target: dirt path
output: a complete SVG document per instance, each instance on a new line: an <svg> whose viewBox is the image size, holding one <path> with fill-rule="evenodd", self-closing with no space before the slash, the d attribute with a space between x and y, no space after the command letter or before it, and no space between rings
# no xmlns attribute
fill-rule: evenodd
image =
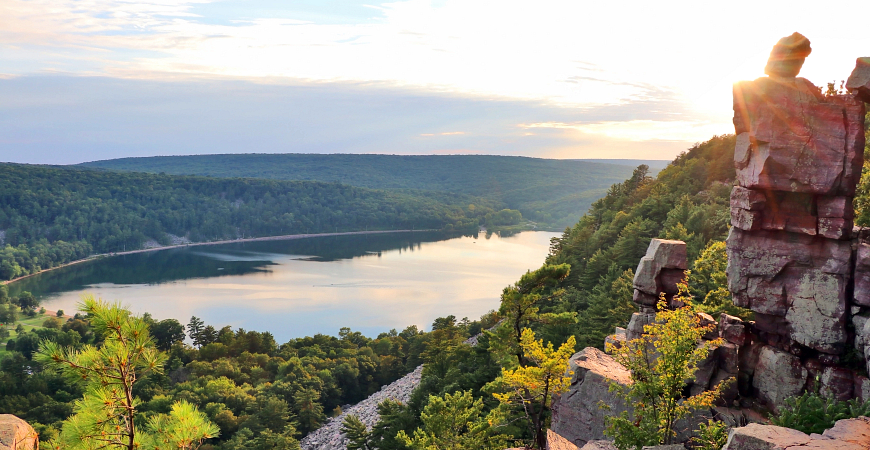
<svg viewBox="0 0 870 450"><path fill-rule="evenodd" d="M107 253L90 256L86 258L74 261L26 275L10 280L0 282L0 284L9 284L27 278L50 271L104 257L125 255L164 250L184 247L214 245L248 242L264 241L287 240L329 236L357 235L376 234L417 232L436 231L438 230L383 230L381 231L363 231L328 233L300 234L249 238L180 244L143 249L120 252Z"/></svg>

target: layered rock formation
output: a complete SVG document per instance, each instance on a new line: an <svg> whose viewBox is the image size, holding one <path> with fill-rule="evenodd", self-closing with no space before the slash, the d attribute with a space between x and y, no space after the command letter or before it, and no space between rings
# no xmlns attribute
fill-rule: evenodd
<svg viewBox="0 0 870 450"><path fill-rule="evenodd" d="M870 73L861 58L848 86L856 95L823 96L820 89L797 75L804 58L810 53L809 41L797 33L777 43L765 72L770 76L734 85L734 122L737 139L734 156L737 178L731 197L731 231L727 240L729 289L736 305L755 311L755 324L747 324L746 340L734 343L746 368L741 368L741 389L757 395L767 406L776 409L786 397L798 394L818 377L823 392L841 398L860 396L866 382L838 365L848 348L870 341L861 332L850 340L849 322L865 325L864 306L870 307L870 246L853 240L853 199L863 163L864 137L864 105L861 98L870 86Z"/></svg>

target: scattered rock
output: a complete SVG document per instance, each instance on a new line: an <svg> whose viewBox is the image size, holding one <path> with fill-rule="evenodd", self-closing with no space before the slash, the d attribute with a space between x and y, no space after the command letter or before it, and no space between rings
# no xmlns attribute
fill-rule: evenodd
<svg viewBox="0 0 870 450"><path fill-rule="evenodd" d="M727 342L731 343L739 347L743 346L746 341L746 328L743 322L740 318L723 313L721 314L718 326L719 332L719 336Z"/></svg>
<svg viewBox="0 0 870 450"><path fill-rule="evenodd" d="M866 417L836 421L835 426L820 435L816 434L808 435L796 430L772 425L750 424L744 427L734 428L730 431L728 441L722 450L867 450L870 446L870 423Z"/></svg>
<svg viewBox="0 0 870 450"><path fill-rule="evenodd" d="M377 423L379 416L377 410L377 405L387 399L391 399L406 403L410 400L411 393L420 383L423 365L420 365L412 372L389 385L385 386L379 391L361 402L343 411L341 415L331 419L318 429L310 433L300 441L301 450L331 450L346 449L349 439L340 431L343 420L349 415L355 415L370 428Z"/></svg>

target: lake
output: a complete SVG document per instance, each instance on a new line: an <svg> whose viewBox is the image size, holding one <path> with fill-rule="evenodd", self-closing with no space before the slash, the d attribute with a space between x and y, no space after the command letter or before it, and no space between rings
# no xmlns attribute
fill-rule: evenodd
<svg viewBox="0 0 870 450"><path fill-rule="evenodd" d="M10 295L30 290L47 310L62 310L71 315L84 292L109 300L118 300L137 313L150 312L155 319L174 318L186 324L193 315L218 328L227 325L248 330L270 331L279 343L295 338L319 333L336 335L343 326L373 337L392 328L400 330L411 324L428 329L435 318L450 315L475 319L498 306L501 291L528 270L540 267L548 252L550 239L560 234L549 232L524 232L503 238L496 234L459 237L430 232L417 232L323 237L187 247L103 258L44 273L10 284Z"/></svg>

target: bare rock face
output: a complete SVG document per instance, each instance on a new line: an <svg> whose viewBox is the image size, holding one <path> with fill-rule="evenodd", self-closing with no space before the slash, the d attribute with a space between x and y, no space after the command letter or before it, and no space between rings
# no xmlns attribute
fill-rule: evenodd
<svg viewBox="0 0 870 450"><path fill-rule="evenodd" d="M845 87L849 90L860 100L864 102L870 103L870 57L863 57L857 59L855 68L848 79Z"/></svg>
<svg viewBox="0 0 870 450"><path fill-rule="evenodd" d="M767 346L761 349L759 360L755 369L753 384L758 397L774 410L783 404L784 399L799 394L804 388L808 374L807 369L803 367L799 358L772 347Z"/></svg>
<svg viewBox="0 0 870 450"><path fill-rule="evenodd" d="M38 449L38 437L34 429L25 421L11 414L0 414L0 450L33 450Z"/></svg>
<svg viewBox="0 0 870 450"><path fill-rule="evenodd" d="M738 135L735 156L738 184L747 189L836 196L852 196L859 177L863 148L863 130L858 126L863 124L863 104L852 97L824 97L816 86L802 78L760 78L754 81L740 82L734 85L735 130ZM800 212L800 205L781 198L786 208L799 207L795 212ZM768 204L764 212L775 213Z"/></svg>
<svg viewBox="0 0 870 450"><path fill-rule="evenodd" d="M812 51L809 40L798 32L783 38L773 47L765 70L765 74L778 77L796 77L799 73L805 59Z"/></svg>
<svg viewBox="0 0 870 450"><path fill-rule="evenodd" d="M841 352L847 342L846 328L847 306L846 290L851 274L851 246L849 242L814 237L793 233L764 231L748 232L733 227L727 241L729 259L728 280L735 304L765 315L785 319L772 326L770 332L779 333L803 345L823 352L836 354ZM756 322L763 328L771 319L761 315Z"/></svg>
<svg viewBox="0 0 870 450"><path fill-rule="evenodd" d="M580 448L590 441L604 439L605 417L614 414L618 414L628 409L621 397L609 392L610 383L615 382L622 385L627 385L631 383L630 373L610 356L595 348L589 347L577 353L569 359L569 367L574 373L569 390L554 400L552 408L553 412L551 423L551 430ZM609 405L611 410L607 411L598 407L602 403Z"/></svg>

